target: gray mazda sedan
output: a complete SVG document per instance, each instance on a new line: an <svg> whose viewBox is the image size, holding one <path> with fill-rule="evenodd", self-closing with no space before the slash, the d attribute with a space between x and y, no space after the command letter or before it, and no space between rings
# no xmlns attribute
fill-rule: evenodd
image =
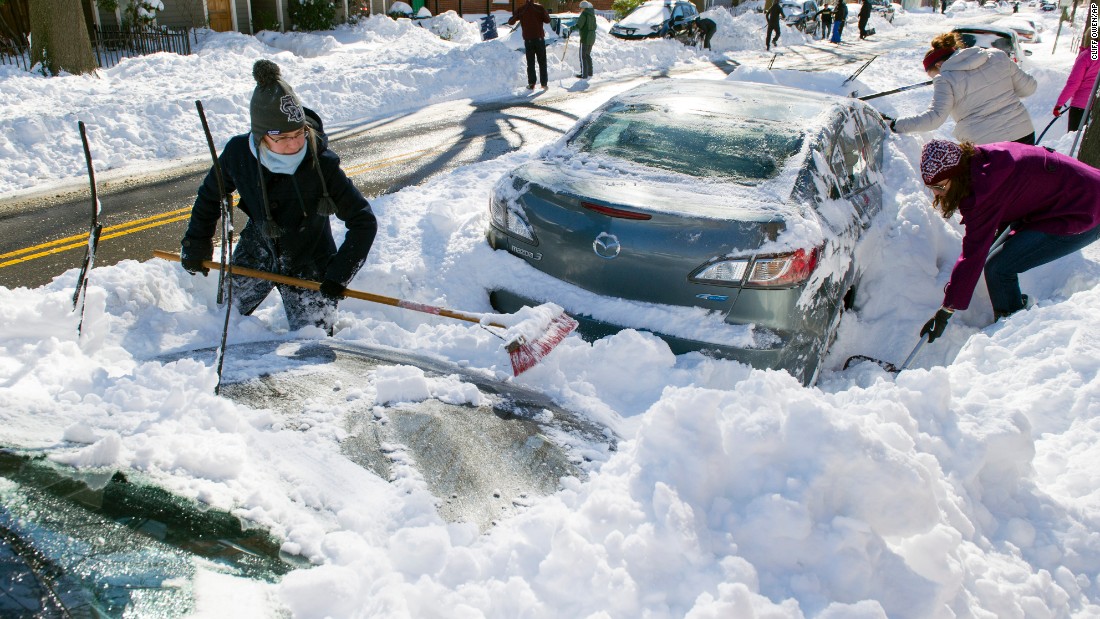
<svg viewBox="0 0 1100 619"><path fill-rule="evenodd" d="M854 258L856 243L882 206L881 168L886 130L880 115L862 101L785 87L726 80L657 79L616 96L578 123L560 141L505 175L493 188L487 239L492 248L508 252L551 277L539 279L548 285L503 286L490 292L490 301L498 311L513 312L524 306L554 301L581 321L580 335L592 340L628 327L653 333L665 340L675 354L698 351L747 363L754 367L787 370L805 384L813 384L845 307L851 307L861 270Z"/></svg>

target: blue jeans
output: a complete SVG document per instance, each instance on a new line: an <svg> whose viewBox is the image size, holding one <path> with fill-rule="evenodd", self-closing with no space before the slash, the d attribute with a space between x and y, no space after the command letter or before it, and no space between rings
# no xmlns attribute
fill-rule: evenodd
<svg viewBox="0 0 1100 619"><path fill-rule="evenodd" d="M1005 242L990 252L984 268L987 288L995 314L1006 315L1023 309L1024 305L1018 279L1018 274L1078 251L1100 238L1100 225L1081 233L1069 235L1058 235L1023 229L1008 237Z"/></svg>
<svg viewBox="0 0 1100 619"><path fill-rule="evenodd" d="M533 39L524 41L527 68L528 86L534 86L536 77L535 69L536 59L538 67L541 86L546 87L548 83L546 48L545 39Z"/></svg>

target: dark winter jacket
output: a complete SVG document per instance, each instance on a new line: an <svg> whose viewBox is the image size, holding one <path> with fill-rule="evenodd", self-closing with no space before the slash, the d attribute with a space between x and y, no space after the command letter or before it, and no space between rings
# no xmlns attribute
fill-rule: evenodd
<svg viewBox="0 0 1100 619"><path fill-rule="evenodd" d="M266 270L292 276L302 273L324 273L323 279L347 285L366 259L377 231L377 222L369 204L340 168L340 158L328 148L320 118L311 110L306 109L307 124L316 130L316 145L321 174L317 170L312 152L308 152L293 175L276 174L258 165L249 145L250 134L238 135L229 140L218 159L227 193L237 191L240 197L237 207L249 217L238 244L261 243L266 251L256 253L274 257L274 263L266 265ZM212 240L221 214L217 180L212 167L199 189L182 245L181 255L186 259L211 259L213 251ZM318 202L323 194L321 173L336 208L336 215L348 228L343 242L338 251L331 232L329 216L317 214ZM267 216L260 184L261 175L267 189L267 198L274 221L283 232L274 240L263 231ZM314 145L307 138L305 148L313 149Z"/></svg>
<svg viewBox="0 0 1100 619"><path fill-rule="evenodd" d="M846 22L848 15L848 10L847 3L842 1L836 4L833 9L833 22Z"/></svg>
<svg viewBox="0 0 1100 619"><path fill-rule="evenodd" d="M533 0L527 0L527 2L514 13L507 23L510 25L514 24L518 21L521 25L522 37L525 41L532 40L543 39L545 35L543 24L549 24L550 20L548 12L544 7Z"/></svg>
<svg viewBox="0 0 1100 619"><path fill-rule="evenodd" d="M872 3L868 0L864 0L860 8L858 15L859 23L865 26L872 13Z"/></svg>
<svg viewBox="0 0 1100 619"><path fill-rule="evenodd" d="M767 22L769 25L774 27L780 25L780 19L786 17L786 16L781 7L779 2L775 2L768 11L766 16Z"/></svg>
<svg viewBox="0 0 1100 619"><path fill-rule="evenodd" d="M587 45L595 43L597 25L594 10L593 8L584 8L575 23L573 29L579 33L581 43Z"/></svg>
<svg viewBox="0 0 1100 619"><path fill-rule="evenodd" d="M961 201L959 209L965 229L961 254L953 269L950 280L945 289L944 307L960 310L967 309L998 229L1011 222L1016 230L1031 230L1058 235L1079 234L1100 225L1100 171L1065 155L1039 147L1010 142L977 146L970 167L972 194Z"/></svg>

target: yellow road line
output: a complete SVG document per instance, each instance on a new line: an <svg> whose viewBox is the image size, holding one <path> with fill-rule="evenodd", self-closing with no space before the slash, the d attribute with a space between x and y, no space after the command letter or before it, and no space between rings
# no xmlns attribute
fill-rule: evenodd
<svg viewBox="0 0 1100 619"><path fill-rule="evenodd" d="M86 244L87 234L80 234L68 237L6 253L0 255L0 259L8 258L32 252L59 245L80 241L80 245ZM147 222L169 217L190 211L190 207L180 209L116 225L105 227L103 232L107 233ZM145 226L135 230L145 229L153 226ZM178 216L170 221L178 221ZM63 251L63 247L53 251ZM109 238L106 234L100 238ZM120 236L120 234L114 234L110 236ZM44 252L43 255L53 252ZM0 263L1 266L8 263Z"/></svg>
<svg viewBox="0 0 1100 619"><path fill-rule="evenodd" d="M87 234L79 234L6 253L0 255L0 268L17 264L69 250L87 247ZM184 208L104 228L99 241L101 241L184 220L190 217L191 206ZM349 177L410 161L441 149L437 147L419 150L347 168L346 173ZM235 206L239 197L235 193L232 200Z"/></svg>
<svg viewBox="0 0 1100 619"><path fill-rule="evenodd" d="M82 239L67 245L56 247L11 260L0 262L0 268L55 254L72 249L87 247L87 236L82 237L68 237L72 239ZM162 220L108 234L101 234L100 241L118 237L144 230L188 219L190 216L190 212L170 219ZM116 229L125 226L113 226L103 230ZM4 255L14 255L23 251ZM190 211L190 208L182 210Z"/></svg>

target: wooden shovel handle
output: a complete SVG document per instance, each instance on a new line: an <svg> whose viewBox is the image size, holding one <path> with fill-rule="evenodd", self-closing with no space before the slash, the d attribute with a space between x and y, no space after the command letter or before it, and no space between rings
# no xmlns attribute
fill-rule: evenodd
<svg viewBox="0 0 1100 619"><path fill-rule="evenodd" d="M418 303L348 288L343 293L344 298L352 298L411 310L429 314L447 317L480 324L482 323L482 315L462 312L445 308ZM227 265L227 271L232 274L256 278L318 291L321 285L315 281L272 273L235 265ZM154 257L178 262L182 259L178 254L159 250L153 250ZM209 260L204 260L203 265L209 269L220 270L222 264ZM488 321L487 326L508 329L505 325Z"/></svg>

